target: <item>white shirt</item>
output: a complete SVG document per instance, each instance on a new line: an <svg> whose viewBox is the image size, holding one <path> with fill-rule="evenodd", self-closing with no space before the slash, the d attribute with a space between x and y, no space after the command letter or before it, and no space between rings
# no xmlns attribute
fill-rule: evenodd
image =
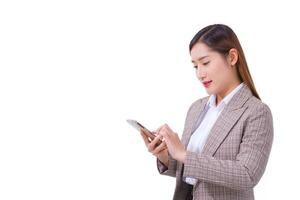
<svg viewBox="0 0 300 200"><path fill-rule="evenodd" d="M221 101L217 107L216 104L216 95L211 95L206 105L206 113L201 123L197 129L195 130L190 139L187 149L189 151L200 153L202 152L203 148L211 130L214 124L218 118L222 111L232 98L241 88L244 84L242 83L239 85L227 95ZM190 177L186 177L185 182L186 182L192 185L195 185L197 181L198 180Z"/></svg>

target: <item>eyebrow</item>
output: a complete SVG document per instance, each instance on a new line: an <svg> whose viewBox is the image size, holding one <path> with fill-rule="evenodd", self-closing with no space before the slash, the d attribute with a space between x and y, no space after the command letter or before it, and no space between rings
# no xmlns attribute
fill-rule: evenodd
<svg viewBox="0 0 300 200"><path fill-rule="evenodd" d="M210 57L207 55L205 56L203 56L197 59L197 61L199 61L207 57ZM190 61L193 63L196 61L192 60Z"/></svg>

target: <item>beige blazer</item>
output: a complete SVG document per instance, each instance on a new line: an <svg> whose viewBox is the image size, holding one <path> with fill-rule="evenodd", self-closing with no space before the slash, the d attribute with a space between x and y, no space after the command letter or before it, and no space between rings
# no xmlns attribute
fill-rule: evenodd
<svg viewBox="0 0 300 200"><path fill-rule="evenodd" d="M186 161L184 165L169 156L169 167L164 166L161 162L157 162L159 172L162 174L176 177L176 186L173 200L185 200L190 186L183 181L186 177L192 177L198 179L197 183L192 189L194 200L250 200L254 199L253 187L257 184L265 171L273 140L273 123L271 111L268 106L252 95L251 91L245 83L244 85L232 98L220 115L210 132L202 153L187 152ZM187 147L190 137L201 122L204 116L204 109L209 97L205 97L194 102L188 111L181 141Z"/></svg>

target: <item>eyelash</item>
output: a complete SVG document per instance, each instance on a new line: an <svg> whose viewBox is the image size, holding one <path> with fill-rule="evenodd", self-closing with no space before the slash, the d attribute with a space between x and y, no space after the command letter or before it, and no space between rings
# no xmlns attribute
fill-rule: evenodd
<svg viewBox="0 0 300 200"><path fill-rule="evenodd" d="M208 65L210 62L209 61L202 64L205 66ZM197 67L199 66L194 66L195 69L199 68Z"/></svg>

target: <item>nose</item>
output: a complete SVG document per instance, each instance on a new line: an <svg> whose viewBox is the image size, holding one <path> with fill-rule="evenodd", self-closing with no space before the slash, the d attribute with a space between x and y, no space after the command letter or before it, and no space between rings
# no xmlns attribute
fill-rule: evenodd
<svg viewBox="0 0 300 200"><path fill-rule="evenodd" d="M204 80L207 74L205 70L199 66L197 68L197 72L196 73L199 80Z"/></svg>

